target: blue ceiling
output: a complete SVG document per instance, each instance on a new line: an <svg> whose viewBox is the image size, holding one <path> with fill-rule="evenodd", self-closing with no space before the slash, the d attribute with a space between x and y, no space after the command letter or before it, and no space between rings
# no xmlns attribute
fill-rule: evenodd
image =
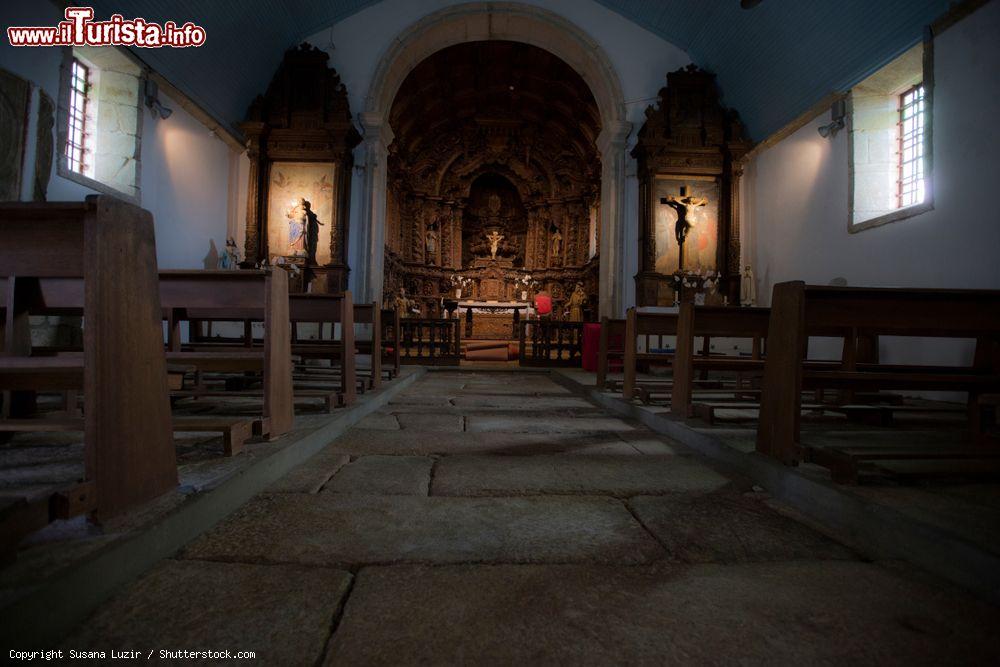
<svg viewBox="0 0 1000 667"><path fill-rule="evenodd" d="M597 0L602 4L688 52L694 62L717 73L725 104L739 111L753 139L761 140L807 110L830 91L845 89L920 40L923 28L947 10L949 0L765 0L753 10L741 10L738 0ZM207 44L197 49L137 50L140 57L230 128L241 118L253 97L264 90L284 51L306 37L380 0L93 0L99 17L115 12L159 22L191 20L207 28Z"/></svg>

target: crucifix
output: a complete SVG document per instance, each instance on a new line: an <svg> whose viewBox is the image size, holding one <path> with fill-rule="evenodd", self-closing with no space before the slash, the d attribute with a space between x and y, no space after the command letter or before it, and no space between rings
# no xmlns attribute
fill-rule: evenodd
<svg viewBox="0 0 1000 667"><path fill-rule="evenodd" d="M687 186L681 186L679 196L670 196L661 198L660 203L674 209L677 214L677 220L675 226L675 235L678 245L678 271L683 271L684 259L684 244L692 225L688 218L689 213L695 208L706 206L709 201L705 198L687 195Z"/></svg>

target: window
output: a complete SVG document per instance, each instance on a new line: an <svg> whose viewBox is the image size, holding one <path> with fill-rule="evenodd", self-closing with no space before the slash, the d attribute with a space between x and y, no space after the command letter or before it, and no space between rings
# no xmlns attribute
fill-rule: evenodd
<svg viewBox="0 0 1000 667"><path fill-rule="evenodd" d="M87 145L87 138L89 129L86 116L87 110L87 97L89 89L89 69L74 57L71 64L70 95L69 102L67 136L65 147L65 152L69 169L77 173L88 174L86 156L89 151Z"/></svg>
<svg viewBox="0 0 1000 667"><path fill-rule="evenodd" d="M915 46L852 88L848 99L849 131L848 136L849 176L849 232L855 232L918 215L932 208L931 168L932 76L929 57L932 44L928 42Z"/></svg>
<svg viewBox="0 0 1000 667"><path fill-rule="evenodd" d="M58 109L59 157L57 172L60 176L96 191L114 195L134 203L140 203L138 176L142 125L141 100L142 68L124 51L107 47L75 47L66 49L63 62Z"/></svg>
<svg viewBox="0 0 1000 667"><path fill-rule="evenodd" d="M924 136L925 103L923 84L917 84L899 96L899 170L898 207L904 207L922 203L925 197Z"/></svg>

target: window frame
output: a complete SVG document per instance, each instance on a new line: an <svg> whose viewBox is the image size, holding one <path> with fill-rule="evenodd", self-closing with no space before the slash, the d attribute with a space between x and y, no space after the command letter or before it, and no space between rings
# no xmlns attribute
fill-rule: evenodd
<svg viewBox="0 0 1000 667"><path fill-rule="evenodd" d="M66 140L63 146L63 152L67 160L67 167L75 173L86 176L88 172L86 159L86 155L90 150L87 140L89 130L87 118L91 80L90 68L78 58L73 57L70 64L69 93L69 102L67 106L67 117ZM82 87L78 85L81 81L78 70L82 70ZM74 141L75 134L79 134L79 143ZM76 104L76 98L82 99L82 103Z"/></svg>
<svg viewBox="0 0 1000 667"><path fill-rule="evenodd" d="M934 209L933 166L933 126L934 66L933 39L928 30L922 43L922 81L916 85L924 87L924 178L924 200L920 203L897 208L870 219L859 222L854 222L855 210L855 181L853 131L848 132L848 195L847 232L852 234L915 217ZM852 97L848 93L848 120L853 124L853 108Z"/></svg>
<svg viewBox="0 0 1000 667"><path fill-rule="evenodd" d="M100 69L74 54L73 47L63 47L63 56L60 70L59 93L57 108L57 141L58 149L56 165L56 174L60 177L99 193L111 195L130 203L141 205L141 156L144 108L142 95L145 81L149 75L149 70L125 49L114 47L100 47L114 49L134 64L139 73L137 87L136 124L135 173L134 194L124 191L88 175L71 169L66 151L69 130L70 94L74 61L79 61L90 70L89 83L90 88L89 92L92 96L94 83L100 75ZM96 143L92 143L90 148L96 152ZM96 122L90 130L97 132ZM88 106L88 113L93 113L93 109ZM88 103L94 100L88 95ZM94 141L98 138L93 134Z"/></svg>
<svg viewBox="0 0 1000 667"><path fill-rule="evenodd" d="M898 129L897 164L898 168L897 191L897 210L922 204L926 197L926 183L927 177L924 163L926 143L925 138L927 112L926 105L926 91L922 81L898 94ZM912 139L913 145L909 150L913 150L913 157L907 160L906 145ZM905 198L916 195L914 191L920 191L920 199L904 203ZM906 120L914 119L913 127L909 132L905 128ZM921 106L918 111L907 117L906 112L917 105ZM907 165L913 165L914 176L906 176ZM906 101L909 96L914 96L910 102ZM910 185L914 186L912 190L908 189Z"/></svg>

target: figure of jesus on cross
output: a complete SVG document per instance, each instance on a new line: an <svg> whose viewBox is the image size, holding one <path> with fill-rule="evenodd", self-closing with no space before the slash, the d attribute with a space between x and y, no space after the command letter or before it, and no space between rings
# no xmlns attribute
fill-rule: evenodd
<svg viewBox="0 0 1000 667"><path fill-rule="evenodd" d="M670 196L661 198L660 203L669 206L677 212L677 220L675 226L675 235L678 245L679 254L678 259L678 270L683 270L684 258L684 244L692 225L688 217L689 213L695 208L706 206L708 202L706 198L687 195L687 186L681 186L679 196Z"/></svg>

